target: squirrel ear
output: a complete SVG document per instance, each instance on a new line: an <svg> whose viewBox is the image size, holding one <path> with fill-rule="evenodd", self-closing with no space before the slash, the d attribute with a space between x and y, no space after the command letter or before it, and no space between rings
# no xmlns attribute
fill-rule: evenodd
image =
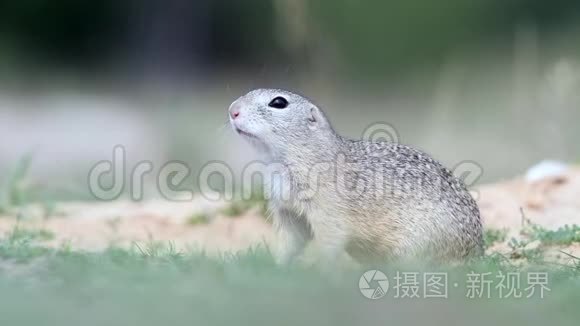
<svg viewBox="0 0 580 326"><path fill-rule="evenodd" d="M319 122L319 117L320 113L318 109L315 107L311 107L310 111L310 115L308 119L308 122L309 120L310 124L315 124L318 120Z"/></svg>

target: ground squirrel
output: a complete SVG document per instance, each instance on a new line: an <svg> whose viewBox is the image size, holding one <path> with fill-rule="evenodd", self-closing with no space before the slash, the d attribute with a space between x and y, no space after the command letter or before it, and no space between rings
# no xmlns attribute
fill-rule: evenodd
<svg viewBox="0 0 580 326"><path fill-rule="evenodd" d="M275 89L257 89L234 101L229 108L229 119L234 130L253 145L263 154L266 164L276 167L277 177L265 177L265 187L274 224L280 240L276 255L280 263L287 263L300 254L311 238L316 241L325 259L332 260L345 250L356 260L363 262L385 262L396 259L426 259L441 262L461 261L481 254L483 250L482 228L478 206L461 180L457 179L450 171L428 155L416 149L397 143L347 139L336 133L322 110L305 98L287 91Z"/></svg>

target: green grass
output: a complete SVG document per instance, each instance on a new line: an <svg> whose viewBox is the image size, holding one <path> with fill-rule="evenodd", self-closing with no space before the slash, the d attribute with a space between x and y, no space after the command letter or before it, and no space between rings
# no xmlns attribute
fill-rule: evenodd
<svg viewBox="0 0 580 326"><path fill-rule="evenodd" d="M241 253L212 257L196 252L179 252L171 244L156 243L125 249L114 247L99 253L75 251L69 248L51 249L38 247L33 240L39 235L20 233L0 240L0 315L5 325L169 325L309 325L444 324L471 324L481 325L504 324L516 325L575 324L580 318L577 303L580 298L580 268L551 265L536 265L517 267L501 256L489 256L472 262L465 266L446 267L379 266L389 278L391 285L384 298L377 300L363 298L358 288L359 278L367 268L341 268L331 272L301 265L279 268L266 248L257 248ZM492 298L466 298L468 273L487 273L495 277L500 271L522 273L522 290L527 284L524 274L532 270L549 272L549 289L545 298L500 299L494 291ZM395 298L395 277L398 272L419 272L419 281L422 285L422 272L448 272L449 299Z"/></svg>
<svg viewBox="0 0 580 326"><path fill-rule="evenodd" d="M499 230L497 229L486 229L484 233L484 242L486 247L489 247L498 242L503 242L505 241L507 236L508 230L504 229Z"/></svg>
<svg viewBox="0 0 580 326"><path fill-rule="evenodd" d="M240 201L241 202L236 202L232 203L221 211L225 216L232 217L238 217L244 213L249 209L252 207L246 203L248 202L244 202Z"/></svg>
<svg viewBox="0 0 580 326"><path fill-rule="evenodd" d="M202 213L198 213L200 214L194 214L190 216L187 220L187 223L190 225L195 225L206 224L210 222L211 221L211 217L209 215Z"/></svg>
<svg viewBox="0 0 580 326"><path fill-rule="evenodd" d="M258 191L253 193L249 199L236 201L231 203L230 205L222 209L221 213L229 217L238 217L242 215L248 211L253 208L258 208L262 216L266 216L267 208L267 204L262 192Z"/></svg>
<svg viewBox="0 0 580 326"><path fill-rule="evenodd" d="M6 173L6 180L0 183L0 214L6 214L8 213L20 215L27 215L20 209L31 203L36 203L40 204L43 210L43 218L49 218L56 212L56 204L54 198L53 190L48 193L44 193L42 189L31 180L29 174L33 159L33 153L27 153L21 157L15 165L14 169ZM67 196L71 199L76 197Z"/></svg>
<svg viewBox="0 0 580 326"><path fill-rule="evenodd" d="M543 244L550 245L569 245L573 243L580 243L580 226L576 225L566 225L556 230L548 230L540 226L536 225L531 225L527 231L532 239L540 240Z"/></svg>
<svg viewBox="0 0 580 326"><path fill-rule="evenodd" d="M51 231L43 229L29 229L21 228L17 226L8 234L8 239L10 242L27 241L33 241L37 240L41 241L45 241L54 239L54 235Z"/></svg>
<svg viewBox="0 0 580 326"><path fill-rule="evenodd" d="M27 177L32 161L32 154L27 154L21 158L13 172L9 174L7 184L0 188L0 213L5 212L11 207L24 205L28 202L30 189L27 183Z"/></svg>

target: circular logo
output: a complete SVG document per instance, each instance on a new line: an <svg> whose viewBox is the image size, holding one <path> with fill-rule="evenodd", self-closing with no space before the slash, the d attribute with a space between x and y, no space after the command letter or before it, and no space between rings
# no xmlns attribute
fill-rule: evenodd
<svg viewBox="0 0 580 326"><path fill-rule="evenodd" d="M378 270L369 270L362 275L359 280L359 288L361 292L366 298L376 300L374 299L379 299L385 296L388 290L389 286L389 282L387 276L382 272Z"/></svg>
<svg viewBox="0 0 580 326"><path fill-rule="evenodd" d="M399 135L397 130L391 125L387 123L379 122L380 123L375 123L368 126L363 132L362 136L362 140L366 140L374 142L382 142L387 141L385 142L399 143Z"/></svg>

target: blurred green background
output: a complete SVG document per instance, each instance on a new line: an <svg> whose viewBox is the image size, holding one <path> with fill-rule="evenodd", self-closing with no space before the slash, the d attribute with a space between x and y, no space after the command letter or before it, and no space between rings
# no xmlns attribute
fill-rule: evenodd
<svg viewBox="0 0 580 326"><path fill-rule="evenodd" d="M314 0L204 0L190 1L132 0L72 1L25 0L0 2L0 170L4 182L26 154L32 153L29 188L61 198L89 198L85 180L91 165L110 158L114 144L126 146L129 163L148 159L158 165L170 160L183 160L192 166L191 187L195 188L196 171L208 160L224 160L239 168L252 157L226 125L226 109L233 100L253 87L283 87L305 94L326 109L340 133L357 138L368 125L382 120L395 126L402 141L422 148L452 167L464 160L475 160L485 171L478 182L489 182L519 174L540 160L551 158L576 163L580 157L578 145L580 105L580 1L502 0L390 1Z"/></svg>
<svg viewBox="0 0 580 326"><path fill-rule="evenodd" d="M79 74L92 73L104 68L117 75L137 73L157 66L164 69L174 68L166 74L184 74L186 78L194 77L189 72L199 70L209 74L220 72L227 74L233 69L252 71L268 64L282 68L289 65L303 73L316 69L316 60L323 48L332 48L330 55L340 57L340 63L335 67L366 79L393 80L391 73L405 74L419 66L423 68L444 63L451 53L471 48L504 47L508 52L516 30L523 25L534 29L539 42L558 38L558 34L579 28L575 23L579 17L580 5L577 1L561 0L550 1L530 0L491 1L487 0L449 0L433 3L418 0L398 1L268 0L230 1L226 0L172 1L103 0L84 3L70 0L3 1L0 11L3 68L15 64L25 67L63 69ZM568 50L577 50L575 43Z"/></svg>

